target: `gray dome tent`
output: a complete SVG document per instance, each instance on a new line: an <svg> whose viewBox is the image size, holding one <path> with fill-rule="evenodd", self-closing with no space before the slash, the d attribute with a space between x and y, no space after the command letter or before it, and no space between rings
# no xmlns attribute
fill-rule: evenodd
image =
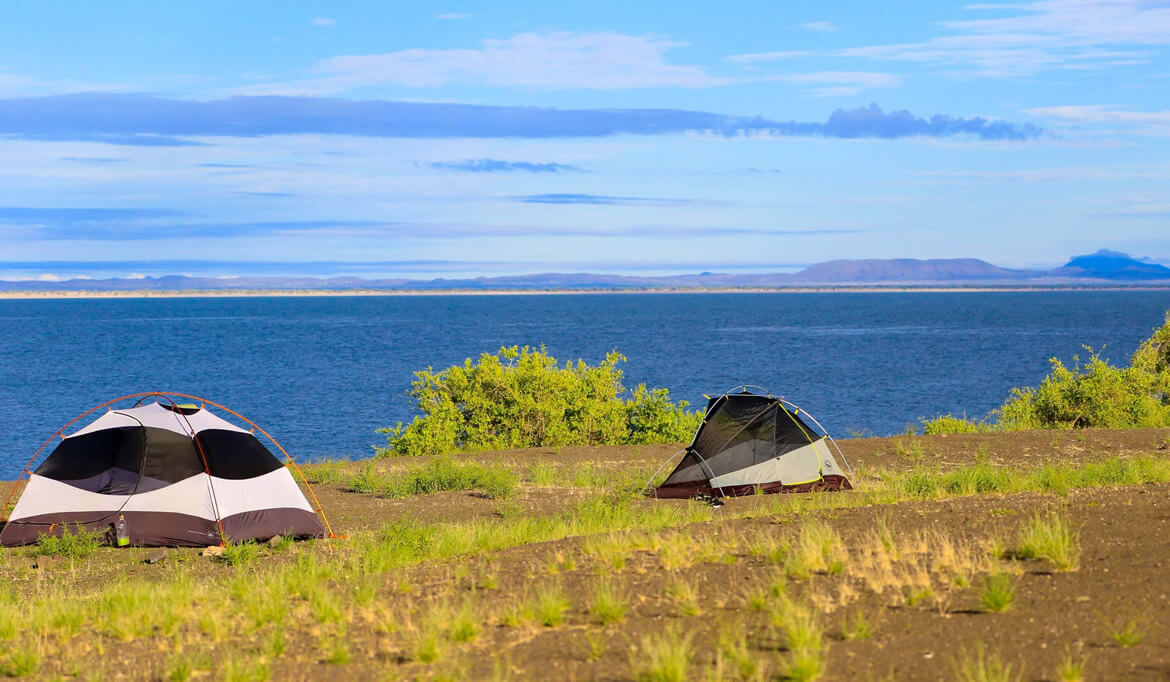
<svg viewBox="0 0 1170 682"><path fill-rule="evenodd" d="M850 470L842 452L815 419L783 398L752 393L744 385L741 392L724 394L710 399L703 421L677 467L653 493L658 498L730 497L750 494L852 489Z"/></svg>
<svg viewBox="0 0 1170 682"><path fill-rule="evenodd" d="M27 484L0 531L0 545L9 546L35 543L41 534L61 534L65 528L79 525L99 532L122 522L130 544L142 546L207 546L285 534L301 537L333 536L319 505L311 505L294 477L299 470L281 446L254 423L227 408L193 396L158 392L124 396L89 410L49 438L26 466ZM285 455L286 461L279 460L249 431L223 419L208 408L209 404L233 415L265 435ZM105 406L108 410L86 426L66 436L69 426ZM48 444L61 438L55 449L35 470L31 468ZM171 396L205 401L199 405L177 405ZM133 406L117 408L113 404L137 398ZM301 474L301 480L315 504L316 497ZM16 496L15 484L8 500Z"/></svg>

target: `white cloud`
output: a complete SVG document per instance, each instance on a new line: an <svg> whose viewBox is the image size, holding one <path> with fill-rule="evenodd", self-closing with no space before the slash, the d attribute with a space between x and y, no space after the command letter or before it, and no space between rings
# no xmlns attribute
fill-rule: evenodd
<svg viewBox="0 0 1170 682"><path fill-rule="evenodd" d="M119 92L132 91L133 87L126 85L90 82L68 79L41 79L0 71L0 96L15 96L42 95L82 91L87 92Z"/></svg>
<svg viewBox="0 0 1170 682"><path fill-rule="evenodd" d="M770 75L762 78L764 80L806 85L810 86L808 93L813 96L821 97L842 96L852 96L864 90L901 86L901 80L896 76L888 74L871 72L823 71L811 73Z"/></svg>
<svg viewBox="0 0 1170 682"><path fill-rule="evenodd" d="M312 24L319 27L330 27L335 25L336 21L331 18L318 17L311 20Z"/></svg>
<svg viewBox="0 0 1170 682"><path fill-rule="evenodd" d="M598 33L553 32L520 34L504 40L488 39L475 49L409 49L383 54L333 57L318 64L313 71L323 76L314 83L325 89L341 90L367 85L394 84L412 87L434 87L457 83L493 86L568 89L588 88L615 89L654 87L698 88L724 84L725 80L708 74L702 66L667 64L665 52L684 45L656 35L633 36L610 32Z"/></svg>
<svg viewBox="0 0 1170 682"><path fill-rule="evenodd" d="M832 32L837 30L835 26L829 21L812 21L799 24L799 27L806 30L817 32Z"/></svg>
<svg viewBox="0 0 1170 682"><path fill-rule="evenodd" d="M459 20L469 18L470 14L451 12L446 13L435 14L435 18L441 20Z"/></svg>
<svg viewBox="0 0 1170 682"><path fill-rule="evenodd" d="M792 51L779 51L760 53L753 53L734 55L725 57L724 61L732 63L745 64L750 64L775 61L812 56L816 54L815 52L794 50Z"/></svg>
<svg viewBox="0 0 1170 682"><path fill-rule="evenodd" d="M236 94L330 94L363 87L391 84L408 87L423 88L462 84L502 87L569 89L698 88L753 82L786 82L810 86L809 93L815 96L849 96L868 89L895 87L902 83L897 76L867 71L826 71L796 74L769 74L753 73L727 77L712 75L703 66L671 64L666 61L666 52L686 45L658 35L634 36L610 32L600 33L553 32L520 34L507 39L485 39L477 49L437 49L413 48L384 54L339 56L319 62L312 70L317 77L290 83L272 83L246 87ZM775 52L729 56L725 61L746 66L812 54L807 52Z"/></svg>
<svg viewBox="0 0 1170 682"><path fill-rule="evenodd" d="M1170 4L1145 0L1041 0L1035 2L1007 5L970 5L967 10L981 11L1012 12L1010 16L943 22L939 25L952 33L921 42L858 47L834 52L835 56L904 61L970 68L980 75L993 76L1030 75L1044 70L1097 68L1147 62L1153 53L1146 48L1170 46Z"/></svg>
<svg viewBox="0 0 1170 682"><path fill-rule="evenodd" d="M1051 119L1075 128L1092 126L1096 128L1102 126L1114 125L1123 128L1118 132L1162 137L1170 136L1170 110L1152 111L1138 111L1126 110L1114 105L1068 105L1028 109L1027 113L1040 117Z"/></svg>
<svg viewBox="0 0 1170 682"><path fill-rule="evenodd" d="M960 184L970 184L991 182L1064 183L1075 181L1115 180L1130 179L1170 179L1170 164L1162 165L1109 165L1075 166L1023 169L971 170L951 170L920 171L912 174Z"/></svg>
<svg viewBox="0 0 1170 682"><path fill-rule="evenodd" d="M1129 111L1121 109L1114 105L1072 105L1066 106L1041 107L1027 110L1030 114L1060 119L1080 123L1121 122L1127 123L1170 124L1170 110L1149 112Z"/></svg>

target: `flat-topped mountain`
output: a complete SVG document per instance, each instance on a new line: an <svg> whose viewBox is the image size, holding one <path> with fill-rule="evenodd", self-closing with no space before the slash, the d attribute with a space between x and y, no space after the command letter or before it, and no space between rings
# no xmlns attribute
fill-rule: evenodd
<svg viewBox="0 0 1170 682"><path fill-rule="evenodd" d="M867 259L863 260L835 260L811 266L793 276L804 282L937 282L991 280L1013 280L1038 276L1036 272L1013 270L999 267L978 259Z"/></svg>
<svg viewBox="0 0 1170 682"><path fill-rule="evenodd" d="M1060 270L1069 271L1075 276L1090 277L1122 281L1145 280L1170 280L1170 269L1147 259L1135 259L1124 253L1102 249L1093 254L1073 258Z"/></svg>

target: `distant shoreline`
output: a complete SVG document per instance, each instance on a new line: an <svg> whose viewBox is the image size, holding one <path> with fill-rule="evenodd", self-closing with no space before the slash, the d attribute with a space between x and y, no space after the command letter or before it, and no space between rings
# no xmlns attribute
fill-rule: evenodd
<svg viewBox="0 0 1170 682"><path fill-rule="evenodd" d="M340 289L332 290L292 289L156 290L99 291L95 290L35 291L0 291L0 300L151 298L246 298L269 297L341 297L399 296L560 295L650 294L779 294L838 293L957 293L1169 291L1170 285L1060 286L996 286L828 285L828 286L692 288L678 287L664 288L524 289Z"/></svg>

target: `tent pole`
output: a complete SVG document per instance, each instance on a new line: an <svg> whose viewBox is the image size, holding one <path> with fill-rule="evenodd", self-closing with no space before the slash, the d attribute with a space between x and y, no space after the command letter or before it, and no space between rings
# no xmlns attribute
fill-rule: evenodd
<svg viewBox="0 0 1170 682"><path fill-rule="evenodd" d="M684 453L688 450L685 448L675 452L666 459L651 476L643 486L642 491L643 496L645 496L647 488L649 488L650 484L667 464L680 454ZM657 497L656 490L653 496Z"/></svg>

